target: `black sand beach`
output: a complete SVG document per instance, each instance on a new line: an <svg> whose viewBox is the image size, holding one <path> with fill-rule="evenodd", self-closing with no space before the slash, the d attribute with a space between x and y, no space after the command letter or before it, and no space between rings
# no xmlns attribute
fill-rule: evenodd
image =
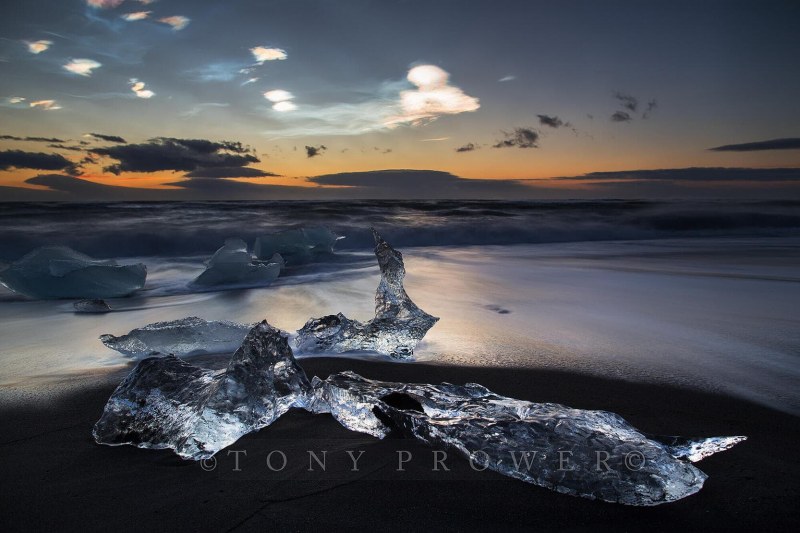
<svg viewBox="0 0 800 533"><path fill-rule="evenodd" d="M4 531L61 530L403 530L605 530L624 531L793 530L800 521L800 463L796 459L800 422L798 418L738 399L692 391L556 372L389 363L327 358L300 361L310 377L350 369L373 379L419 382L478 382L503 395L538 402L556 402L575 407L616 411L643 432L692 436L747 435L749 440L697 464L709 477L702 491L681 501L650 508L634 508L567 496L488 472L473 472L466 461L451 454L444 463L451 471L433 471L433 451L413 441L398 439L379 440L347 431L329 416L293 410L272 425L220 452L214 469L206 472L199 463L180 460L169 451L99 446L93 442L90 432L119 376L115 374L108 384L71 393L48 406L2 407L0 528ZM307 450L328 451L327 470L310 472ZM286 453L287 466L278 473L266 469L267 458L274 449ZM345 450L365 450L356 473ZM397 472L398 449L410 452L412 459ZM270 456L276 469L284 460L277 454ZM234 471L238 454L240 471Z"/></svg>

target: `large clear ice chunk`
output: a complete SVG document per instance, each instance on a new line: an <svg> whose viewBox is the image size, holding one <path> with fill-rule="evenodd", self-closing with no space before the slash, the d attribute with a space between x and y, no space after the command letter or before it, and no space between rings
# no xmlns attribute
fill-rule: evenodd
<svg viewBox="0 0 800 533"><path fill-rule="evenodd" d="M240 346L253 325L224 321L209 321L196 317L189 317L171 321L157 322L132 330L127 335L117 336L109 334L100 335L100 339L106 346L127 356L138 358L142 358L157 354L171 354L180 357L221 353L232 353Z"/></svg>
<svg viewBox="0 0 800 533"><path fill-rule="evenodd" d="M308 353L323 352L373 351L399 358L411 358L414 349L427 332L439 319L421 310L407 295L403 285L405 271L402 254L393 248L373 229L373 234L376 244L375 251L381 274L381 279L375 295L375 318L365 323L350 319L342 314L332 315L311 319L299 330L295 342L299 351Z"/></svg>
<svg viewBox="0 0 800 533"><path fill-rule="evenodd" d="M0 282L11 290L36 299L76 298L83 299L100 299L126 296L142 288L146 279L146 268L145 264L119 265L114 260L97 260L64 246L48 246L36 249L0 271Z"/></svg>
<svg viewBox="0 0 800 533"><path fill-rule="evenodd" d="M283 258L278 254L273 254L268 261L256 261L247 250L247 245L243 240L236 238L226 240L224 246L217 250L207 263L207 268L190 285L199 288L234 287L254 287L268 285L278 277L284 265Z"/></svg>
<svg viewBox="0 0 800 533"><path fill-rule="evenodd" d="M692 460L729 448L746 437L717 437L669 445L650 439L614 413L576 409L553 403L532 403L500 396L477 384L458 386L446 383L438 385L392 383L369 380L351 372L342 372L323 380L313 378L314 396L308 408L318 413L331 413L344 427L381 438L394 431L415 438L433 447L453 450L470 460L476 469L487 468L508 476L566 494L628 505L649 506L678 500L700 491L707 476L684 458ZM695 453L682 447L691 443L704 452Z"/></svg>
<svg viewBox="0 0 800 533"><path fill-rule="evenodd" d="M269 425L292 407L305 407L311 386L303 370L297 365L285 336L265 321L253 327L225 370L215 371L199 368L173 356L147 358L141 361L112 394L99 421L94 426L93 435L97 443L111 445L131 444L143 448L172 449L182 458L198 460L211 457L219 450L233 443L244 435Z"/></svg>
<svg viewBox="0 0 800 533"><path fill-rule="evenodd" d="M333 249L337 241L344 238L334 233L326 227L303 227L260 236L256 240L254 246L254 253L260 259L270 258L275 254L280 254L288 264L293 266L318 260L333 253Z"/></svg>

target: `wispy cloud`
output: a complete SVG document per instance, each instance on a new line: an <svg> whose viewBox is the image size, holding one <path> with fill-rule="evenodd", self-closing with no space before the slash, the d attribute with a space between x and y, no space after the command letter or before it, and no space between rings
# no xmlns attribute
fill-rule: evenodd
<svg viewBox="0 0 800 533"><path fill-rule="evenodd" d="M70 62L63 66L64 69L75 74L86 77L91 76L94 70L102 66L102 64L92 59L84 59L80 58L71 60Z"/></svg>
<svg viewBox="0 0 800 533"><path fill-rule="evenodd" d="M179 31L187 27L190 22L190 18L183 16L177 15L175 16L166 17L158 19L158 23L159 22L170 25L175 31Z"/></svg>
<svg viewBox="0 0 800 533"><path fill-rule="evenodd" d="M133 21L138 21L143 20L148 18L153 11L140 11L138 12L133 12L125 14L121 16L124 20L132 22Z"/></svg>
<svg viewBox="0 0 800 533"><path fill-rule="evenodd" d="M782 138L763 141L746 143L724 145L708 149L711 151L726 152L743 152L756 151L779 150L800 150L800 138Z"/></svg>
<svg viewBox="0 0 800 533"><path fill-rule="evenodd" d="M439 137L437 138L431 138L423 139L419 140L422 142L433 142L449 140L451 138L449 137Z"/></svg>
<svg viewBox="0 0 800 533"><path fill-rule="evenodd" d="M39 54L48 50L51 46L53 44L52 41L46 40L38 40L36 41L23 41L26 45L29 52L35 54Z"/></svg>
<svg viewBox="0 0 800 533"><path fill-rule="evenodd" d="M260 65L267 61L283 60L287 59L287 54L284 49L259 46L252 48L250 50L256 60Z"/></svg>
<svg viewBox="0 0 800 533"><path fill-rule="evenodd" d="M306 145L305 148L307 154L307 158L311 158L316 157L322 154L328 148L324 145L316 146L310 146Z"/></svg>
<svg viewBox="0 0 800 533"><path fill-rule="evenodd" d="M255 77L251 78L250 78L241 83L241 86L243 86L257 82L261 78Z"/></svg>
<svg viewBox="0 0 800 533"><path fill-rule="evenodd" d="M122 4L125 0L86 0L87 5L94 8L101 9L115 8Z"/></svg>
<svg viewBox="0 0 800 533"><path fill-rule="evenodd" d="M114 135L109 135L97 133L88 133L83 136L86 138L92 138L108 142L112 142L121 144L125 144L128 142L124 138Z"/></svg>
<svg viewBox="0 0 800 533"><path fill-rule="evenodd" d="M23 103L26 99L23 97L11 96L6 99L9 104L18 104Z"/></svg>
<svg viewBox="0 0 800 533"><path fill-rule="evenodd" d="M632 112L636 112L638 107L639 102L637 98L631 95L619 92L615 92L614 97L622 106L624 108Z"/></svg>
<svg viewBox="0 0 800 533"><path fill-rule="evenodd" d="M29 106L32 108L36 108L44 110L58 110L63 108L54 100L39 100L30 102Z"/></svg>
<svg viewBox="0 0 800 533"><path fill-rule="evenodd" d="M617 111L611 115L610 119L614 122L628 122L632 121L632 116L628 113L624 111Z"/></svg>
<svg viewBox="0 0 800 533"><path fill-rule="evenodd" d="M264 97L271 102L273 102L272 108L277 111L282 112L293 111L297 109L297 106L290 100L294 100L294 95L288 91L280 89L274 89L276 90L271 90L264 93Z"/></svg>
<svg viewBox="0 0 800 533"><path fill-rule="evenodd" d="M498 141L493 147L498 148L514 147L521 148L538 148L539 133L535 129L522 127L523 128L516 128L511 132L503 132L504 138Z"/></svg>
<svg viewBox="0 0 800 533"><path fill-rule="evenodd" d="M469 143L467 144L455 149L455 151L460 153L473 151L479 148L479 146L474 143Z"/></svg>
<svg viewBox="0 0 800 533"><path fill-rule="evenodd" d="M135 93L136 96L140 98L147 99L151 98L156 94L150 90L145 88L145 83L140 81L135 78L131 78L129 82L131 86L131 90Z"/></svg>
<svg viewBox="0 0 800 533"><path fill-rule="evenodd" d="M401 91L400 96L400 102L401 114L388 118L385 124L390 127L404 123L415 125L427 123L443 115L458 114L477 110L480 106L478 99L467 95L459 88L449 84L449 73L435 65L419 65L410 69L406 78L418 89Z"/></svg>
<svg viewBox="0 0 800 533"><path fill-rule="evenodd" d="M512 75L508 75L499 79L498 82L507 82L516 80L516 76Z"/></svg>
<svg viewBox="0 0 800 533"><path fill-rule="evenodd" d="M180 114L183 117L193 117L206 110L212 108L223 108L231 106L229 103L208 102L204 103L201 103L194 106L189 110Z"/></svg>

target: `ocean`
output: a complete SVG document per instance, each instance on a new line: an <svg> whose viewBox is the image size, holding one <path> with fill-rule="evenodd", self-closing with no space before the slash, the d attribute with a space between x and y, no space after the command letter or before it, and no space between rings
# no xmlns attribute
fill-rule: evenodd
<svg viewBox="0 0 800 533"><path fill-rule="evenodd" d="M131 360L105 347L97 338L104 333L119 335L152 322L196 316L210 320L253 322L264 320L289 332L297 331L309 318L340 312L362 321L372 317L379 274L372 250L372 227L405 256L407 292L422 309L441 318L416 350L412 364L432 362L462 366L555 369L645 383L658 383L735 395L793 414L800 411L800 202L671 202L617 201L527 202L489 201L362 201L354 202L216 202L184 203L0 204L0 261L11 262L40 245L66 245L94 257L148 265L147 286L131 297L108 300L114 311L103 315L76 315L69 300L34 301L0 287L0 401L16 401L36 391L78 382L77 377L120 370ZM258 235L304 226L325 226L345 237L337 243L335 255L315 263L289 267L270 287L200 292L187 286L204 268L204 261L230 237L242 238L251 246ZM354 354L334 357L382 357L375 354Z"/></svg>

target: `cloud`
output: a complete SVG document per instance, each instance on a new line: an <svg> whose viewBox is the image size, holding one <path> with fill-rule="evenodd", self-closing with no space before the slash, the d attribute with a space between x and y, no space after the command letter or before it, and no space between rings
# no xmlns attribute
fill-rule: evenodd
<svg viewBox="0 0 800 533"><path fill-rule="evenodd" d="M800 138L781 138L755 142L718 146L708 150L712 151L743 152L755 151L778 150L793 150L800 149Z"/></svg>
<svg viewBox="0 0 800 533"><path fill-rule="evenodd" d="M53 43L48 40L39 40L37 41L23 41L27 46L30 53L37 54L41 53L48 50Z"/></svg>
<svg viewBox="0 0 800 533"><path fill-rule="evenodd" d="M152 11L141 11L137 12L133 12L121 15L123 19L130 22L143 20L148 18Z"/></svg>
<svg viewBox="0 0 800 533"><path fill-rule="evenodd" d="M512 75L508 75L499 79L498 82L502 82L500 83L512 81L516 80L516 76Z"/></svg>
<svg viewBox="0 0 800 533"><path fill-rule="evenodd" d="M252 77L254 78L250 78L241 83L241 86L244 86L259 81L260 78L256 77Z"/></svg>
<svg viewBox="0 0 800 533"><path fill-rule="evenodd" d="M448 140L451 138L449 137L439 137L437 138L432 138L422 139L419 141L424 142L435 142Z"/></svg>
<svg viewBox="0 0 800 533"><path fill-rule="evenodd" d="M621 104L623 108L628 110L632 112L636 112L639 104L638 98L631 95L619 92L615 92L613 96Z"/></svg>
<svg viewBox="0 0 800 533"><path fill-rule="evenodd" d="M30 152L26 152L18 150L7 150L0 152L0 170L8 170L12 168L23 169L21 168L43 170L62 170L72 173L76 171L76 165L71 161L59 154L51 154Z"/></svg>
<svg viewBox="0 0 800 533"><path fill-rule="evenodd" d="M71 60L71 61L62 67L68 71L81 76L88 77L92 75L94 69L97 69L103 65L95 60L80 58Z"/></svg>
<svg viewBox="0 0 800 533"><path fill-rule="evenodd" d="M185 171L192 171L199 168L238 167L260 162L249 147L244 147L241 143L228 141L217 142L200 139L183 139L159 137L143 143L90 149L91 153L116 159L119 163L108 166L103 170L116 174L123 172L153 172L166 170Z"/></svg>
<svg viewBox="0 0 800 533"><path fill-rule="evenodd" d="M250 50L258 64L262 64L267 61L283 60L287 59L287 54L284 49L266 47L262 46L258 46L250 49Z"/></svg>
<svg viewBox="0 0 800 533"><path fill-rule="evenodd" d="M469 143L460 147L455 150L457 152L468 152L473 151L479 148L479 146L474 143Z"/></svg>
<svg viewBox="0 0 800 533"><path fill-rule="evenodd" d="M140 81L135 78L130 78L129 82L131 86L131 89L135 94L138 98L148 99L154 96L155 94L154 92L148 89L145 89L145 83Z"/></svg>
<svg viewBox="0 0 800 533"><path fill-rule="evenodd" d="M316 147L306 145L305 148L307 154L307 158L312 158L321 155L327 148L324 144Z"/></svg>
<svg viewBox="0 0 800 533"><path fill-rule="evenodd" d="M629 122L633 119L629 113L622 111L617 111L611 115L610 119L614 122Z"/></svg>
<svg viewBox="0 0 800 533"><path fill-rule="evenodd" d="M48 147L61 150L65 150L78 152L82 152L86 149L82 146L69 146L62 144L48 144Z"/></svg>
<svg viewBox="0 0 800 533"><path fill-rule="evenodd" d="M122 4L125 0L86 0L87 5L94 8L101 9L115 8Z"/></svg>
<svg viewBox="0 0 800 533"><path fill-rule="evenodd" d="M181 117L193 117L206 110L212 108L221 108L230 107L230 103L208 102L197 104L187 111L181 113Z"/></svg>
<svg viewBox="0 0 800 533"><path fill-rule="evenodd" d="M160 22L172 26L173 31L179 31L187 27L190 22L190 18L183 16L171 16L169 17L165 17L157 20Z"/></svg>
<svg viewBox="0 0 800 533"><path fill-rule="evenodd" d="M27 100L23 97L11 96L6 99L9 104L19 104Z"/></svg>
<svg viewBox="0 0 800 533"><path fill-rule="evenodd" d="M32 108L42 109L47 111L52 110L58 110L63 108L54 100L41 100L37 101L33 101L28 105Z"/></svg>
<svg viewBox="0 0 800 533"><path fill-rule="evenodd" d="M602 172L593 172L578 176L551 178L555 180L615 181L674 181L697 182L736 181L742 182L775 181L783 182L794 181L800 181L800 168L767 168L713 167L689 167L691 168L669 169L637 170Z"/></svg>
<svg viewBox="0 0 800 533"><path fill-rule="evenodd" d="M651 99L647 104L647 106L645 110L642 115L642 119L648 119L658 106L657 100L655 99Z"/></svg>
<svg viewBox="0 0 800 533"><path fill-rule="evenodd" d="M538 148L537 144L539 137L539 133L535 130L531 128L515 128L513 132L503 132L505 138L499 141L492 147L499 148L513 147L524 148Z"/></svg>
<svg viewBox="0 0 800 533"><path fill-rule="evenodd" d="M120 143L121 144L125 144L128 142L124 138L114 135L108 135L96 133L89 133L83 136L85 137L89 137L108 142Z"/></svg>
<svg viewBox="0 0 800 533"><path fill-rule="evenodd" d="M559 128L563 126L566 127L571 127L571 124L569 122L565 122L557 116L551 116L543 114L536 115L539 119L540 124L552 128Z"/></svg>
<svg viewBox="0 0 800 533"><path fill-rule="evenodd" d="M281 112L293 111L297 109L297 105L290 101L294 99L294 95L288 91L280 89L274 89L276 90L271 90L264 93L264 97L273 103L272 109Z"/></svg>
<svg viewBox="0 0 800 533"><path fill-rule="evenodd" d="M22 137L10 135L0 135L0 140L10 140L28 142L34 142L57 143L62 143L67 141L57 138L35 137Z"/></svg>
<svg viewBox="0 0 800 533"><path fill-rule="evenodd" d="M389 127L404 123L415 125L427 123L443 115L457 114L475 111L480 108L479 99L467 95L459 88L449 84L449 73L434 65L419 65L410 69L406 79L418 88L414 90L405 90L400 92L400 115L389 117L385 123Z"/></svg>
<svg viewBox="0 0 800 533"><path fill-rule="evenodd" d="M251 167L218 167L216 168L200 168L192 171L184 176L191 178L248 178L271 177L278 177L281 175Z"/></svg>

